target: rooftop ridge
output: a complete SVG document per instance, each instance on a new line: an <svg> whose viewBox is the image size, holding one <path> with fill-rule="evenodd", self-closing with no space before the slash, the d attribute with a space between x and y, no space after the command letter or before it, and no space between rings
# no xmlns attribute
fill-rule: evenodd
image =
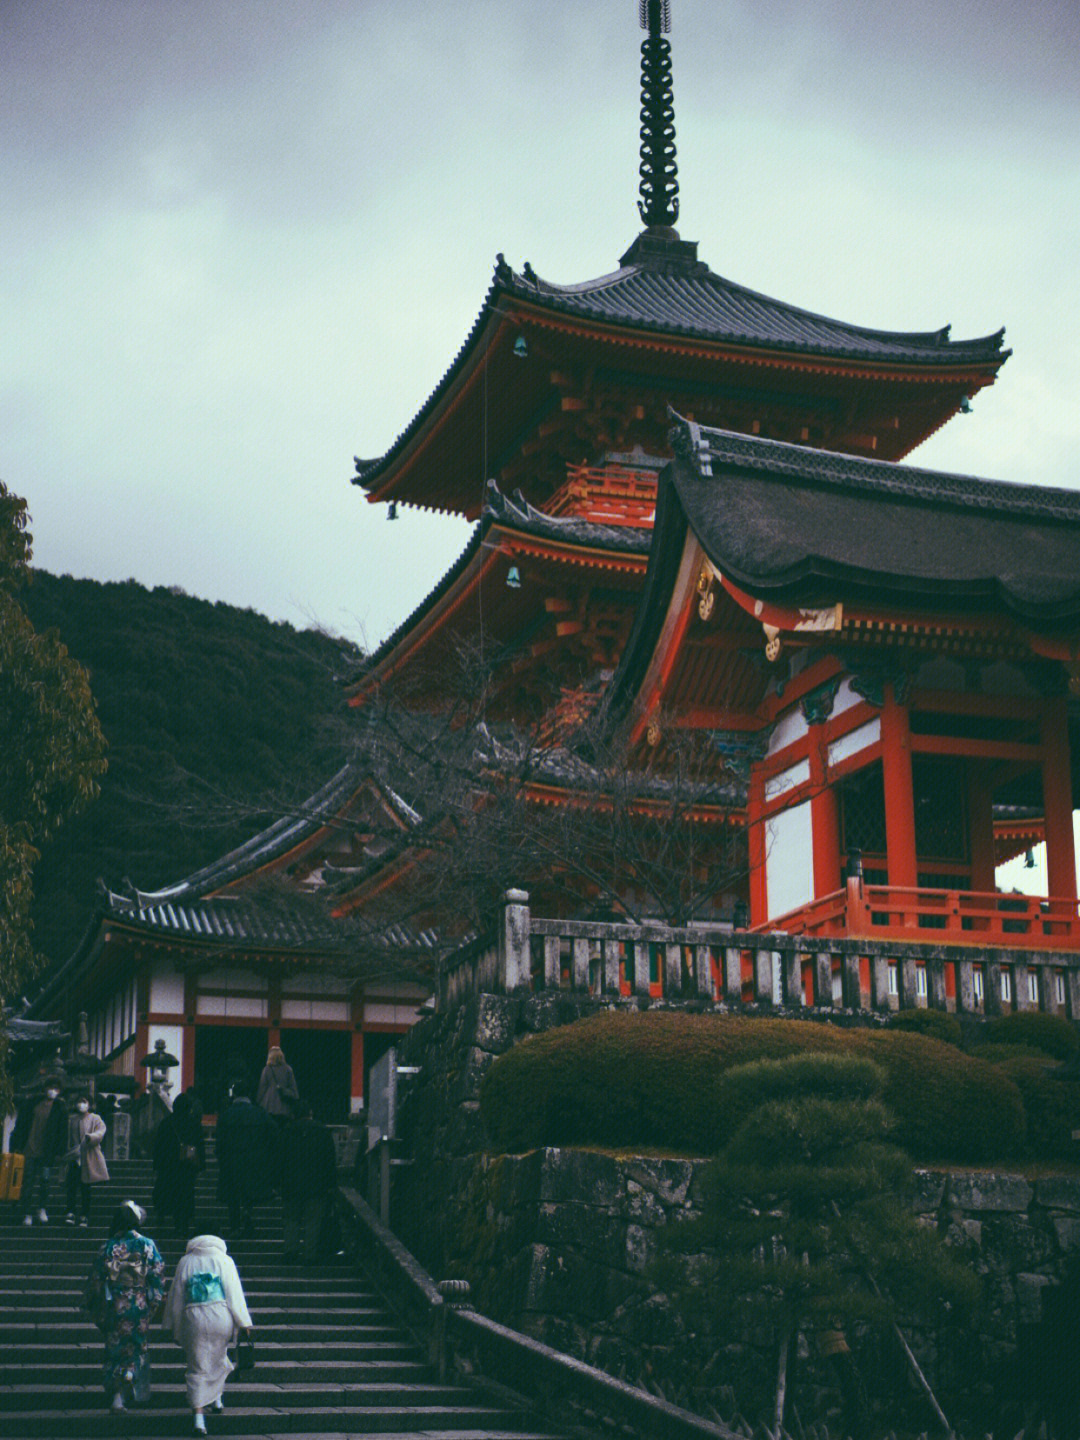
<svg viewBox="0 0 1080 1440"><path fill-rule="evenodd" d="M892 461L864 458L694 424L674 415L672 445L701 469L705 457L745 468L783 474L842 488L868 490L901 498L928 500L986 511L1080 523L1080 492L926 469Z"/></svg>

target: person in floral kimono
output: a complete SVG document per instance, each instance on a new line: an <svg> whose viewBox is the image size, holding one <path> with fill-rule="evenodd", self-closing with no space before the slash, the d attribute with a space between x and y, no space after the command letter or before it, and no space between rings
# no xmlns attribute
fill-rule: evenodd
<svg viewBox="0 0 1080 1440"><path fill-rule="evenodd" d="M130 1399L140 1403L150 1396L150 1373L147 1346L150 1324L160 1310L165 1295L164 1262L153 1240L140 1232L146 1214L134 1201L123 1201L113 1218L109 1236L95 1260L87 1287L86 1308L103 1333L105 1344L104 1386L114 1410L123 1410Z"/></svg>

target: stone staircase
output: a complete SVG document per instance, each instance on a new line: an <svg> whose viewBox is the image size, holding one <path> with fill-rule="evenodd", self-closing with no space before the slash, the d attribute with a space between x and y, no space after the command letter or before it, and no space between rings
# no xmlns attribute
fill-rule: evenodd
<svg viewBox="0 0 1080 1440"><path fill-rule="evenodd" d="M212 1165L200 1178L196 1209L197 1229L225 1235L238 1266L256 1328L257 1369L226 1383L224 1412L207 1414L209 1435L263 1437L287 1435L300 1440L376 1435L386 1440L556 1440L555 1434L507 1393L438 1382L421 1350L359 1273L344 1262L314 1268L285 1264L281 1257L280 1209L276 1202L257 1210L255 1236L231 1243L224 1210L214 1199L215 1176ZM0 1205L0 1434L7 1440L87 1440L97 1436L162 1437L192 1434L191 1417L184 1394L182 1351L156 1326L150 1344L154 1391L148 1405L118 1413L108 1410L102 1386L101 1336L80 1310L83 1283L117 1202L130 1197L149 1207L152 1179L148 1161L110 1161L111 1182L94 1190L94 1211L89 1229L65 1225L58 1184L53 1181L49 1225L16 1225L10 1205ZM167 1223L156 1227L152 1216L146 1228L160 1246L170 1279L182 1249Z"/></svg>

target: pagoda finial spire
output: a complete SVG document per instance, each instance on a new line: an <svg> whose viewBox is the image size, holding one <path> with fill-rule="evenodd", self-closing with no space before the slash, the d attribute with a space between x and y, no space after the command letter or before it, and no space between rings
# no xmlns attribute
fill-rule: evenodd
<svg viewBox="0 0 1080 1440"><path fill-rule="evenodd" d="M671 59L666 33L670 28L669 0L639 0L640 24L649 33L641 46L642 55L639 208L642 220L648 227L673 227L679 213Z"/></svg>

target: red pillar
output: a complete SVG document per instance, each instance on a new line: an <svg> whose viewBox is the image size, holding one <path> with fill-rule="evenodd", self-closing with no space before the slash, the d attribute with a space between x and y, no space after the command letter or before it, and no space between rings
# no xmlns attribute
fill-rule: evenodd
<svg viewBox="0 0 1080 1440"><path fill-rule="evenodd" d="M1055 897L1077 898L1077 885L1073 827L1070 748L1064 699L1056 699L1048 703L1044 711L1042 729L1042 775L1045 833L1047 852L1048 894Z"/></svg>
<svg viewBox="0 0 1080 1440"><path fill-rule="evenodd" d="M970 764L968 772L969 843L971 862L971 889L982 892L993 892L995 888L995 850L993 830L992 793L984 773L977 764Z"/></svg>
<svg viewBox="0 0 1080 1440"><path fill-rule="evenodd" d="M896 700L892 683L886 685L881 724L888 881L891 886L913 888L917 886L917 861L915 835L915 817L908 709Z"/></svg>
<svg viewBox="0 0 1080 1440"><path fill-rule="evenodd" d="M352 1023L350 1069L350 1110L357 1100L364 1101L364 1044L363 1025L364 997L362 990L353 994L351 1004L351 1019Z"/></svg>
<svg viewBox="0 0 1080 1440"><path fill-rule="evenodd" d="M841 846L839 808L836 790L828 785L827 741L824 725L813 725L809 732L809 759L811 786L811 807L814 891L815 899L833 893L841 889Z"/></svg>
<svg viewBox="0 0 1080 1440"><path fill-rule="evenodd" d="M748 786L747 809L750 925L762 924L768 917L768 901L766 863L766 838L763 814L764 802L764 778L759 770L751 773Z"/></svg>

